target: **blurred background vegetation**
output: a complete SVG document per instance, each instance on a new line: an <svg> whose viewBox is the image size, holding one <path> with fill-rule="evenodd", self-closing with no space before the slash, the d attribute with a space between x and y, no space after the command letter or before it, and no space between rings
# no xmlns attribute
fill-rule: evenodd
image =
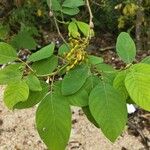
<svg viewBox="0 0 150 150"><path fill-rule="evenodd" d="M36 49L37 46L42 44L46 42L45 37L45 33L50 34L56 36L52 32L56 31L52 18L49 17L49 9L47 5L46 0L0 0L0 40L12 43L17 49L21 48ZM111 35L112 41L115 39L120 31L125 31L130 32L135 39L137 46L137 50L150 50L150 0L91 0L91 7L93 12L94 18L96 37L103 37L103 35ZM87 22L89 17L88 12L84 7L80 7L80 14L73 16L80 20ZM65 36L68 30L64 30L65 24L63 25L62 31ZM67 16L65 16L67 22Z"/></svg>

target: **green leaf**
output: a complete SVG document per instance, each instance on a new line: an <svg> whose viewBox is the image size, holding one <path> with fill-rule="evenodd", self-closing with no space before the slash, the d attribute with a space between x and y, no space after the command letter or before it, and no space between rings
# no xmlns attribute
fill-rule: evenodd
<svg viewBox="0 0 150 150"><path fill-rule="evenodd" d="M35 76L35 75L32 74L28 75L26 79L26 83L28 84L30 90L33 91L41 91L42 89L39 79Z"/></svg>
<svg viewBox="0 0 150 150"><path fill-rule="evenodd" d="M63 44L59 47L58 51L58 55L64 56L62 55L64 55L70 51L69 45Z"/></svg>
<svg viewBox="0 0 150 150"><path fill-rule="evenodd" d="M78 32L78 28L75 22L71 21L73 22L69 23L68 29L69 31L69 36L71 36L75 38L76 38L80 37L80 33Z"/></svg>
<svg viewBox="0 0 150 150"><path fill-rule="evenodd" d="M47 86L49 85L43 82L41 82L42 90L43 91L31 91L30 89L29 94L29 96L27 100L26 101L17 103L13 108L16 109L23 109L32 107L40 102L45 96L48 92L49 87Z"/></svg>
<svg viewBox="0 0 150 150"><path fill-rule="evenodd" d="M56 94L49 94L43 99L38 108L36 114L36 123L37 129L41 138L47 146L49 149L56 150L64 150L68 142L71 130L71 111L68 103L67 102L62 100L62 97L58 97L60 96Z"/></svg>
<svg viewBox="0 0 150 150"><path fill-rule="evenodd" d="M64 7L74 8L77 7L85 5L85 2L82 0L65 0L62 5Z"/></svg>
<svg viewBox="0 0 150 150"><path fill-rule="evenodd" d="M22 64L12 64L5 67L5 68L0 70L0 84L3 85L8 84L12 82L17 81L21 79L23 74L23 71L21 70Z"/></svg>
<svg viewBox="0 0 150 150"><path fill-rule="evenodd" d="M49 58L45 59L35 62L32 64L32 68L35 70L38 75L44 75L52 73L57 67L58 63L58 58L56 56L52 56Z"/></svg>
<svg viewBox="0 0 150 150"><path fill-rule="evenodd" d="M47 0L47 5L48 3L49 8L55 11L60 11L62 9L61 6L60 1L58 0Z"/></svg>
<svg viewBox="0 0 150 150"><path fill-rule="evenodd" d="M36 42L30 34L31 33L29 33L26 31L21 31L12 39L11 43L15 48L19 49L23 48L30 49L35 49L37 45L37 43Z"/></svg>
<svg viewBox="0 0 150 150"><path fill-rule="evenodd" d="M0 39L5 40L6 40L9 34L10 29L9 26L10 25L4 25L0 23Z"/></svg>
<svg viewBox="0 0 150 150"><path fill-rule="evenodd" d="M103 58L91 55L89 55L88 58L90 64L95 65L102 63L103 63Z"/></svg>
<svg viewBox="0 0 150 150"><path fill-rule="evenodd" d="M90 32L90 28L89 24L79 21L76 21L78 27L83 34L84 35L87 37L88 35L89 37L91 30Z"/></svg>
<svg viewBox="0 0 150 150"><path fill-rule="evenodd" d="M129 95L125 86L125 80L127 72L126 70L119 72L115 78L113 83L113 87L122 95L125 100L127 99Z"/></svg>
<svg viewBox="0 0 150 150"><path fill-rule="evenodd" d="M116 47L117 53L122 60L126 63L128 64L133 62L135 60L136 52L136 47L134 42L128 33L124 32L120 33L120 34L117 39Z"/></svg>
<svg viewBox="0 0 150 150"><path fill-rule="evenodd" d="M127 112L126 103L125 101L119 93L110 85L106 83L102 83L98 85L92 90L92 91L89 98L89 106L91 113L105 135L110 141L114 142L116 139L122 132L126 124L127 120Z"/></svg>
<svg viewBox="0 0 150 150"><path fill-rule="evenodd" d="M29 57L28 61L32 61L33 62L41 60L49 57L52 56L53 52L54 52L55 44L53 43L51 44L50 44L46 46L34 53L30 56Z"/></svg>
<svg viewBox="0 0 150 150"><path fill-rule="evenodd" d="M70 95L75 93L82 87L86 80L89 75L89 69L87 65L83 64L82 65L78 65L78 66L71 70L65 75L63 80L62 82L62 86L61 90L63 95Z"/></svg>
<svg viewBox="0 0 150 150"><path fill-rule="evenodd" d="M10 45L6 43L2 42L0 42L0 64L3 64L14 61L17 59L17 54L14 48Z"/></svg>
<svg viewBox="0 0 150 150"><path fill-rule="evenodd" d="M82 109L88 120L98 128L101 128L99 126L92 115L88 106L84 107L82 107Z"/></svg>
<svg viewBox="0 0 150 150"><path fill-rule="evenodd" d="M117 74L117 70L116 70L111 66L107 64L103 63L101 64L99 64L95 65L95 66L97 70L102 76L104 81L109 83L113 84L113 80L114 80Z"/></svg>
<svg viewBox="0 0 150 150"><path fill-rule="evenodd" d="M78 9L80 8L73 8L63 7L62 12L65 14L72 16L78 14L80 10Z"/></svg>
<svg viewBox="0 0 150 150"><path fill-rule="evenodd" d="M144 58L141 62L142 63L150 64L150 56L148 56Z"/></svg>
<svg viewBox="0 0 150 150"><path fill-rule="evenodd" d="M132 100L142 108L146 110L150 111L150 65L146 64L144 64L140 63L140 64L133 65L130 69L130 73L129 71L128 73L125 80L125 85L130 96Z"/></svg>
<svg viewBox="0 0 150 150"><path fill-rule="evenodd" d="M8 85L5 90L4 95L4 102L9 109L13 109L14 105L21 101L26 101L28 98L29 92L29 88L27 84L26 85L25 81L16 81L18 82L13 82Z"/></svg>
<svg viewBox="0 0 150 150"><path fill-rule="evenodd" d="M62 99L67 101L70 104L74 106L83 107L88 105L88 99L89 97L87 91L83 88L82 87L79 91L72 95L66 96L62 95L61 90L62 81L57 81L54 86L54 92L58 94L56 95L61 95L59 96L63 98Z"/></svg>

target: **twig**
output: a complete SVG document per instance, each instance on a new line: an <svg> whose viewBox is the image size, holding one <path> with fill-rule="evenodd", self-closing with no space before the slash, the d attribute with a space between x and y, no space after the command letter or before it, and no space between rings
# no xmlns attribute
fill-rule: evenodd
<svg viewBox="0 0 150 150"><path fill-rule="evenodd" d="M107 47L98 49L101 51L105 51L108 50L115 49L115 46L111 46Z"/></svg>

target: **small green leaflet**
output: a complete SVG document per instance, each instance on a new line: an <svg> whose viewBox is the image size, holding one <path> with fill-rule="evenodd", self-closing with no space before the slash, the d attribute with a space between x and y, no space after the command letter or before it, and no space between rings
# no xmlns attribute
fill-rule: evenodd
<svg viewBox="0 0 150 150"><path fill-rule="evenodd" d="M12 64L5 67L5 68L0 70L0 84L3 85L8 84L15 81L21 80L23 74L23 70L21 70L21 67L23 67L22 64Z"/></svg>
<svg viewBox="0 0 150 150"><path fill-rule="evenodd" d="M55 11L60 11L62 9L60 4L60 0L47 0L47 5L48 3L49 8Z"/></svg>
<svg viewBox="0 0 150 150"><path fill-rule="evenodd" d="M13 108L15 105L16 104L21 101L26 101L28 98L29 92L29 88L27 84L26 85L25 81L16 81L18 82L13 82L8 85L5 90L4 95L4 102L9 109L13 109Z"/></svg>
<svg viewBox="0 0 150 150"><path fill-rule="evenodd" d="M124 32L121 32L117 39L116 47L117 53L122 60L126 63L128 64L133 62L135 60L136 52L136 47L134 42L128 33Z"/></svg>
<svg viewBox="0 0 150 150"><path fill-rule="evenodd" d="M2 42L0 42L0 64L3 64L14 61L17 59L17 54L15 49L10 45L6 43Z"/></svg>
<svg viewBox="0 0 150 150"><path fill-rule="evenodd" d="M42 89L39 79L35 76L35 75L32 74L28 75L26 79L26 83L28 84L30 90L33 91L41 91Z"/></svg>
<svg viewBox="0 0 150 150"><path fill-rule="evenodd" d="M27 100L22 102L19 102L12 108L17 109L23 109L32 107L37 104L41 101L42 101L44 97L45 97L48 92L49 87L47 86L49 85L43 82L41 82L42 90L43 91L31 91L30 89L29 94L29 96Z"/></svg>
<svg viewBox="0 0 150 150"><path fill-rule="evenodd" d="M49 94L44 98L38 107L36 114L36 123L37 129L41 138L50 150L64 150L67 145L69 138L71 130L71 112L69 104L64 100L56 94Z"/></svg>
<svg viewBox="0 0 150 150"><path fill-rule="evenodd" d="M49 58L38 61L33 63L32 66L33 70L35 70L38 75L46 75L53 72L57 67L58 63L58 58L57 57L53 55L54 56L49 57Z"/></svg>
<svg viewBox="0 0 150 150"><path fill-rule="evenodd" d="M106 83L107 84L103 83L99 84L94 88L90 94L89 101L89 107L92 115L100 127L105 136L111 141L114 142L116 139L122 132L126 124L127 120L127 112L126 103L122 96L110 85Z"/></svg>
<svg viewBox="0 0 150 150"><path fill-rule="evenodd" d="M61 90L63 95L71 95L75 93L82 87L86 80L89 75L89 67L85 64L81 64L83 65L79 65L69 71L65 76L62 82L62 86Z"/></svg>
<svg viewBox="0 0 150 150"><path fill-rule="evenodd" d="M34 53L30 56L29 55L28 61L32 61L33 62L41 60L49 57L52 56L53 52L54 52L55 44L53 43L51 44L50 44L46 46Z"/></svg>
<svg viewBox="0 0 150 150"><path fill-rule="evenodd" d="M57 81L54 85L54 94L55 92L58 96L59 94L61 98L62 96L62 99L67 101L70 104L74 106L83 107L88 105L88 95L87 91L83 88L82 87L79 91L72 95L66 96L62 95L61 90L62 81Z"/></svg>
<svg viewBox="0 0 150 150"><path fill-rule="evenodd" d="M148 64L144 64L140 63L132 66L127 74L125 81L125 85L130 96L133 101L142 108L148 111L150 111L150 65Z"/></svg>
<svg viewBox="0 0 150 150"><path fill-rule="evenodd" d="M103 58L92 55L90 55L88 56L89 62L90 64L95 65L102 63L103 63Z"/></svg>
<svg viewBox="0 0 150 150"><path fill-rule="evenodd" d="M74 8L85 5L85 1L83 0L65 0L62 5L63 7Z"/></svg>
<svg viewBox="0 0 150 150"><path fill-rule="evenodd" d="M75 38L76 38L80 37L80 33L78 32L78 28L75 22L71 21L73 22L69 23L68 29L69 31L69 35Z"/></svg>
<svg viewBox="0 0 150 150"><path fill-rule="evenodd" d="M126 70L119 72L116 76L113 82L113 86L119 93L120 91L120 93L126 101L126 99L127 99L129 95L125 86L125 80L127 72L127 70Z"/></svg>
<svg viewBox="0 0 150 150"><path fill-rule="evenodd" d="M63 13L71 16L78 14L80 10L78 9L80 8L73 8L63 7L62 10Z"/></svg>

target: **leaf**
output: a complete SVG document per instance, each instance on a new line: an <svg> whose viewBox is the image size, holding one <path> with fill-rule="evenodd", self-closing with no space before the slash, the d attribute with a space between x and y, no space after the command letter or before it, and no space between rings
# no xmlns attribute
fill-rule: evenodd
<svg viewBox="0 0 150 150"><path fill-rule="evenodd" d="M62 55L64 55L70 51L69 45L63 44L59 47L58 51L58 55L64 56Z"/></svg>
<svg viewBox="0 0 150 150"><path fill-rule="evenodd" d="M78 65L78 66L71 70L65 75L63 80L62 82L62 86L61 90L63 95L70 95L75 93L82 87L86 80L89 75L89 69L87 65L83 64L82 65Z"/></svg>
<svg viewBox="0 0 150 150"><path fill-rule="evenodd" d="M75 22L71 21L73 22L69 23L68 29L69 31L69 36L71 36L75 38L76 38L80 37L80 33L78 32L78 28Z"/></svg>
<svg viewBox="0 0 150 150"><path fill-rule="evenodd" d="M26 79L26 83L28 84L30 90L33 91L41 91L42 89L39 79L35 76L35 75L32 74L28 75Z"/></svg>
<svg viewBox="0 0 150 150"><path fill-rule="evenodd" d="M82 107L82 109L88 120L98 128L101 128L99 126L92 115L88 106L84 107Z"/></svg>
<svg viewBox="0 0 150 150"><path fill-rule="evenodd" d="M45 97L48 92L49 87L48 86L46 83L42 82L41 81L42 91L31 91L30 89L29 94L29 96L27 100L26 101L17 103L13 108L16 109L23 109L32 107L37 104L41 101L42 101L44 97Z"/></svg>
<svg viewBox="0 0 150 150"><path fill-rule="evenodd" d="M122 132L126 124L127 120L127 112L126 103L125 101L119 93L110 85L106 83L100 83L102 84L98 84L92 91L89 98L89 107L92 115L100 127L102 131L105 135L110 141L114 142L116 139Z"/></svg>
<svg viewBox="0 0 150 150"><path fill-rule="evenodd" d="M26 31L21 31L12 39L11 43L15 48L19 49L23 48L30 49L35 49L37 45L37 43L36 42L30 34L31 33L29 33Z"/></svg>
<svg viewBox="0 0 150 150"><path fill-rule="evenodd" d="M102 63L103 63L103 58L91 55L89 55L88 58L90 64L95 65Z"/></svg>
<svg viewBox="0 0 150 150"><path fill-rule="evenodd" d="M142 63L150 64L150 56L148 56L144 58L141 62Z"/></svg>
<svg viewBox="0 0 150 150"><path fill-rule="evenodd" d="M41 60L49 57L52 56L53 52L54 52L55 44L53 43L51 44L50 44L44 47L31 55L29 57L28 61L32 61L33 62Z"/></svg>
<svg viewBox="0 0 150 150"><path fill-rule="evenodd" d="M28 98L29 92L29 88L27 84L26 85L25 81L17 81L19 82L14 82L9 84L6 88L4 94L4 101L6 105L9 109L13 109L14 105L21 101L26 101Z"/></svg>
<svg viewBox="0 0 150 150"><path fill-rule="evenodd" d="M58 0L47 0L47 5L48 3L49 8L55 11L60 11L62 9L60 3L60 1Z"/></svg>
<svg viewBox="0 0 150 150"><path fill-rule="evenodd" d="M58 58L56 56L52 56L49 58L45 59L35 62L32 64L32 68L35 70L38 75L44 75L52 73L57 67L58 63Z"/></svg>
<svg viewBox="0 0 150 150"><path fill-rule="evenodd" d="M71 105L80 107L87 106L88 104L88 99L89 97L87 91L83 88L82 87L79 91L72 95L66 96L62 95L61 90L62 81L58 81L55 83L54 92L61 96L63 100L65 100L71 104Z"/></svg>
<svg viewBox="0 0 150 150"><path fill-rule="evenodd" d="M22 64L12 64L5 67L5 68L0 70L0 84L3 85L8 84L15 81L19 81L22 77L23 73L22 69L21 71Z"/></svg>
<svg viewBox="0 0 150 150"><path fill-rule="evenodd" d="M109 83L112 84L113 84L113 80L114 80L117 74L117 70L115 69L111 66L107 64L103 63L101 64L99 64L95 65L96 69L102 76L104 81Z"/></svg>
<svg viewBox="0 0 150 150"><path fill-rule="evenodd" d="M6 43L2 42L0 42L0 64L3 64L14 61L17 59L17 54L14 48L10 45Z"/></svg>
<svg viewBox="0 0 150 150"><path fill-rule="evenodd" d="M64 7L74 8L77 7L85 5L85 2L82 0L65 0L62 5Z"/></svg>
<svg viewBox="0 0 150 150"><path fill-rule="evenodd" d="M113 83L113 87L122 95L125 100L127 99L129 95L125 86L125 80L127 72L127 70L125 70L120 72L119 72L115 78Z"/></svg>
<svg viewBox="0 0 150 150"><path fill-rule="evenodd" d="M76 21L78 27L83 34L84 35L87 37L88 36L91 34L90 31L91 33L89 24L79 21Z"/></svg>
<svg viewBox="0 0 150 150"><path fill-rule="evenodd" d="M71 130L71 111L68 103L67 102L62 100L62 98L55 94L49 94L43 99L38 108L36 114L36 123L37 129L41 138L47 146L49 149L56 150L64 150L68 142Z"/></svg>
<svg viewBox="0 0 150 150"><path fill-rule="evenodd" d="M72 16L78 14L80 10L77 8L73 8L63 7L62 12L65 14Z"/></svg>
<svg viewBox="0 0 150 150"><path fill-rule="evenodd" d="M150 111L150 65L146 64L144 64L140 63L140 64L133 65L130 69L130 73L129 71L128 73L125 80L125 85L130 96L133 101L142 108L146 110Z"/></svg>
<svg viewBox="0 0 150 150"><path fill-rule="evenodd" d="M126 63L128 64L133 62L135 60L136 52L136 47L134 42L128 33L124 32L121 32L117 39L116 47L117 53L122 60Z"/></svg>

